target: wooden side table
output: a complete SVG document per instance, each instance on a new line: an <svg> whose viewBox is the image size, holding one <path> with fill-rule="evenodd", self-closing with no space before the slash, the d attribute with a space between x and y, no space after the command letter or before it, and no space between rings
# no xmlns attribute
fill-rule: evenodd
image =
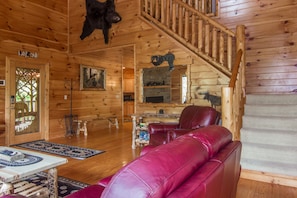
<svg viewBox="0 0 297 198"><path fill-rule="evenodd" d="M131 116L132 120L132 149L135 149L137 145L142 146L149 144L149 140L141 140L139 137L139 132L142 131L147 131L147 127L146 127L149 123L154 122L160 122L165 119L170 119L176 122L178 122L178 120L180 116L180 114L134 114ZM140 126L143 122L145 126Z"/></svg>

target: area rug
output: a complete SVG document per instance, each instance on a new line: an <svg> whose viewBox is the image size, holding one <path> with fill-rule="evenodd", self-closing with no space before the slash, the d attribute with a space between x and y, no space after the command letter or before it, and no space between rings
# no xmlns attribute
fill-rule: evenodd
<svg viewBox="0 0 297 198"><path fill-rule="evenodd" d="M58 176L58 198L62 198L66 196L79 190L88 186L88 184L73 180L69 179L64 177ZM21 181L26 181L30 183L37 184L35 185L41 186L39 185L47 186L47 173L45 172L42 172L26 177Z"/></svg>
<svg viewBox="0 0 297 198"><path fill-rule="evenodd" d="M85 159L102 153L106 151L85 148L74 146L49 142L41 140L37 141L23 143L15 145L13 146L16 146L30 149L49 153L60 155L77 159Z"/></svg>

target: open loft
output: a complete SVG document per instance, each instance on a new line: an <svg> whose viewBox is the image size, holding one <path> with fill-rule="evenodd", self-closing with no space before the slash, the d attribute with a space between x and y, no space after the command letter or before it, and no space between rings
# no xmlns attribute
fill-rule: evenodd
<svg viewBox="0 0 297 198"><path fill-rule="evenodd" d="M73 172L68 172L66 167L80 164L68 159L69 163L62 165L58 174L81 180L86 183L93 184L109 175L115 174L121 167L134 159L138 159L146 146L162 146L174 144L201 127L208 131L208 125L216 125L229 131L232 137L226 136L229 144L240 144L240 165L236 173L242 179L289 187L293 189L297 187L296 118L297 102L296 32L296 2L291 0L279 1L272 0L262 1L192 0L9 0L0 2L0 145L9 148L15 145L38 140L53 141L74 146L94 146L100 150L100 146L90 140L106 133L115 138L112 133L123 132L123 140L129 149L118 148L119 152L111 156L125 155L125 163L113 165L114 159L106 166L111 170L101 174L99 178L88 179L83 176L73 177ZM169 123L179 124L168 131L164 130L160 136L155 137L153 123ZM209 123L198 120L203 114L196 107L211 108L216 116L206 113ZM106 152L100 156L109 155L116 143L106 137L110 145L97 141L106 146ZM230 192L229 197L236 197L236 181L235 186ZM193 116L192 124L186 115ZM191 106L194 110L187 110ZM184 132L173 131L178 129Z"/></svg>

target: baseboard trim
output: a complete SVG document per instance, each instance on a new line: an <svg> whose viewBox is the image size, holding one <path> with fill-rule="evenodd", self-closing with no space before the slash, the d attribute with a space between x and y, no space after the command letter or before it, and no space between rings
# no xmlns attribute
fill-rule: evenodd
<svg viewBox="0 0 297 198"><path fill-rule="evenodd" d="M242 170L241 171L241 175L240 177L244 179L248 179L257 181L280 185L292 187L297 187L297 177L293 177L289 176L279 175L275 174L249 170L244 169Z"/></svg>

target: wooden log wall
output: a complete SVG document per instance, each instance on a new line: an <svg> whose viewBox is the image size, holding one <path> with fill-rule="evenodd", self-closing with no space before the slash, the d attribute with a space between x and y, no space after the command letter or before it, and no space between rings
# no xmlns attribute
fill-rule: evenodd
<svg viewBox="0 0 297 198"><path fill-rule="evenodd" d="M66 0L53 1L49 0L8 0L6 1L0 1L0 14L1 12L0 29L1 39L16 41L22 43L29 43L36 46L54 49L62 51L68 51L68 1Z"/></svg>
<svg viewBox="0 0 297 198"><path fill-rule="evenodd" d="M38 53L37 61L49 63L50 67L49 80L50 94L49 105L49 131L48 138L52 138L64 136L66 132L64 116L70 114L70 80L72 79L73 89L72 93L73 103L73 113L84 119L95 119L88 123L89 130L108 127L107 117L112 116L116 116L121 120L122 98L122 65L130 64L131 60L122 56L122 52L117 50L113 52L113 59L109 58L109 53L102 52L99 57L90 55L88 56L73 56L68 54L68 0L62 0L57 1L47 0L10 0L0 2L0 11L2 19L0 23L0 79L5 80L5 61L7 56L18 58L24 61L28 59L17 55L19 50L29 51ZM81 91L79 86L80 84L80 64L89 65L93 67L100 67L106 69L106 91ZM0 122L5 123L5 88L3 85L0 89ZM1 128L1 135L0 140L2 146L4 142L4 132ZM68 100L64 100L64 95L68 95ZM82 8L82 16L86 8ZM134 58L132 55L132 62L134 65Z"/></svg>
<svg viewBox="0 0 297 198"><path fill-rule="evenodd" d="M135 45L135 69L136 89L135 91L136 113L153 112L157 112L162 108L167 113L180 113L184 106L189 104L204 105L211 106L210 102L203 99L204 95L199 93L209 92L211 94L220 96L221 87L228 84L228 79L217 72L209 68L208 63L199 58L194 58L176 43L173 42L160 32L159 32L138 18L139 2L135 0L115 0L116 9L122 17L122 21L113 25L110 34L110 40L109 44L105 45L103 39L102 30L96 30L88 37L81 41L79 37L85 17L85 6L83 0L70 2L70 45L71 53L86 56L90 54L94 54L98 51L97 55L101 60L100 51L109 51L115 50L119 47L124 47L130 45ZM190 86L189 89L189 99L187 104L148 104L142 103L142 99L141 75L141 69L145 68L154 67L151 62L151 56L156 55L164 55L170 52L175 55L174 65L188 65ZM168 66L167 61L159 66Z"/></svg>
<svg viewBox="0 0 297 198"><path fill-rule="evenodd" d="M235 25L242 24L246 26L246 79L247 93L282 93L286 94L289 93L293 94L297 92L297 47L296 49L297 39L296 35L297 31L297 18L296 11L297 5L296 1L290 0L284 0L280 1L274 0L246 1L248 0L238 1L220 0L220 16L218 20L230 28L235 29Z"/></svg>
<svg viewBox="0 0 297 198"><path fill-rule="evenodd" d="M88 123L89 130L95 130L99 128L104 128L108 127L108 122L107 118L111 116L116 116L120 118L122 115L120 110L122 107L122 89L121 85L122 79L121 66L120 64L108 61L99 61L95 59L76 56L70 56L66 53L59 52L46 49L29 46L8 41L8 42L2 41L0 49L0 57L1 79L5 79L5 58L6 56L18 58L26 62L26 58L22 58L15 55L19 49L31 51L38 51L38 61L45 62L50 64L49 83L49 139L63 136L66 134L65 121L64 116L70 114L70 90L71 78L72 80L72 112L74 115L78 115L79 119L87 119L92 121ZM97 67L106 68L106 91L80 91L80 64L89 65L93 67ZM1 120L4 120L4 114L5 110L4 103L5 89L1 86ZM67 100L64 100L64 95L68 95Z"/></svg>
<svg viewBox="0 0 297 198"><path fill-rule="evenodd" d="M209 92L214 95L220 96L221 87L228 84L228 79L209 67L207 63L201 59L192 57L187 51L161 33L154 29L148 24L138 18L139 0L115 0L116 9L124 19L117 24L113 24L109 35L110 41L108 45L104 44L102 30L96 30L88 37L82 41L79 37L81 33L86 11L85 0L70 1L62 0L10 0L0 2L0 12L3 19L0 23L0 78L5 80L5 56L17 56L17 50L25 50L38 52L38 60L50 63L50 94L49 109L50 114L49 139L65 135L64 115L69 113L69 100L64 100L64 94L70 95L69 85L72 78L73 82L73 113L85 118L90 117L96 120L87 124L93 130L99 127L106 127L108 123L106 117L116 115L121 119L123 102L122 98L122 67L127 63L135 65L136 83L136 113L141 113L151 111L157 112L161 107L167 113L179 113L187 105L193 104L200 105L211 105L209 101L203 99L204 95L199 93ZM175 56L174 65L187 65L190 84L189 91L189 99L187 104L141 104L140 72L142 68L153 67L151 60L151 55L163 55L172 52ZM106 68L106 91L79 91L79 64L81 64ZM4 105L5 88L0 86L0 121L4 121L5 109ZM126 54L124 49L132 47L134 51L132 56ZM161 66L167 66L164 62Z"/></svg>

